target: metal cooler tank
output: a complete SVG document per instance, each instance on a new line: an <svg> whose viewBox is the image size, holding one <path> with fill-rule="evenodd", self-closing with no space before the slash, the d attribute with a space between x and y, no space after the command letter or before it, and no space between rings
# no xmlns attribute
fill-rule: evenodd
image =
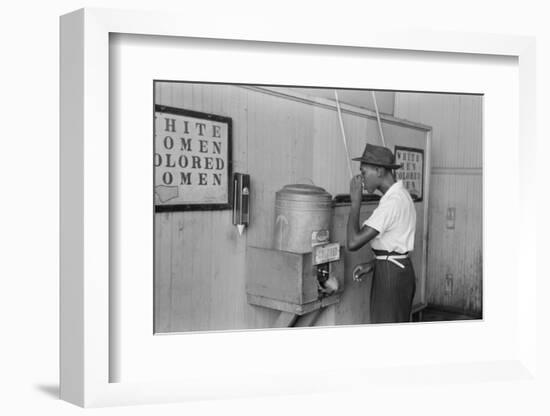
<svg viewBox="0 0 550 416"><path fill-rule="evenodd" d="M278 250L299 253L312 252L312 246L321 243L328 242L332 208L332 196L321 187L305 184L293 184L285 186L276 193L275 208L275 222L273 247Z"/></svg>

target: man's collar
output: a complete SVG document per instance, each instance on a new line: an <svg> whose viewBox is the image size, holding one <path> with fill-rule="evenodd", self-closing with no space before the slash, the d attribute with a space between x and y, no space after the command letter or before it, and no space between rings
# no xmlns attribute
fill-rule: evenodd
<svg viewBox="0 0 550 416"><path fill-rule="evenodd" d="M397 181L393 183L387 191L383 195L381 198L381 201L385 199L391 195L392 194L400 190L401 189L403 189L403 182L400 180Z"/></svg>

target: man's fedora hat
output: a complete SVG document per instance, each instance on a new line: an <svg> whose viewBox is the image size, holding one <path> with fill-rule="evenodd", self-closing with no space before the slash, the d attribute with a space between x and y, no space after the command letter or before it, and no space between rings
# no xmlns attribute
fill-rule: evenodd
<svg viewBox="0 0 550 416"><path fill-rule="evenodd" d="M395 164L395 160L393 152L389 149L385 147L373 145L367 143L364 151L362 157L353 158L352 160L367 164L377 166L381 166L390 169L399 169L404 165L400 164Z"/></svg>

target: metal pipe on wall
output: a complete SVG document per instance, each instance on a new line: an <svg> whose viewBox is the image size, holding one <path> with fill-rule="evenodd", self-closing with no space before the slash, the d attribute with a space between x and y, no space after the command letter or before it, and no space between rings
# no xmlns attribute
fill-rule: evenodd
<svg viewBox="0 0 550 416"><path fill-rule="evenodd" d="M383 146L386 147L385 141L382 128L380 116L376 98L375 92L371 90L371 93L374 103L377 120L380 135Z"/></svg>
<svg viewBox="0 0 550 416"><path fill-rule="evenodd" d="M349 171L350 177L351 178L353 177L353 173L350 160L350 156L346 138L345 134L344 127L341 110L338 95L336 89L334 92L337 109L337 111L339 118L340 127L344 144L344 145L346 152L347 163Z"/></svg>

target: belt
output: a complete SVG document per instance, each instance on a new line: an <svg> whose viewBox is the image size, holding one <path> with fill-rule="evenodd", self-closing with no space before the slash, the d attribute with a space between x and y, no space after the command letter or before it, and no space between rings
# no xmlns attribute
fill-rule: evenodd
<svg viewBox="0 0 550 416"><path fill-rule="evenodd" d="M401 259L409 258L407 254L395 255L391 255L387 254L389 255L378 255L374 257L378 260L384 260L389 261L393 263L399 267L403 269L406 267L401 263L396 260Z"/></svg>

